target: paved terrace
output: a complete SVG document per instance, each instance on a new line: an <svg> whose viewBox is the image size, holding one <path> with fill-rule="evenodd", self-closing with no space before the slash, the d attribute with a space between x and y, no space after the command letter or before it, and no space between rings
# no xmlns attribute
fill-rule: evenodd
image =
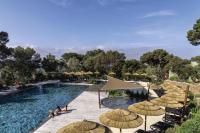
<svg viewBox="0 0 200 133"><path fill-rule="evenodd" d="M99 118L100 114L101 114L109 110L111 110L110 109L103 107L100 109L99 110L98 103L98 96L97 92L91 92L85 91L72 101L69 105L69 109L74 109L72 112L60 115L50 119L35 131L34 133L56 133L57 130L62 127L68 124L73 122L78 121L85 119L93 121L99 122ZM164 116L156 116L154 117L147 117L147 129L150 129L150 125L159 121L161 121L161 118ZM122 130L123 132L124 133L132 133L138 129L144 129L144 122L143 125L135 129L126 129ZM150 90L151 96L153 97L157 97L156 93L154 91ZM110 129L114 132L112 133L119 133L119 130L114 128L112 128ZM101 93L101 98L105 98L106 96L105 94ZM147 86L145 85L147 84L143 83L141 84Z"/></svg>

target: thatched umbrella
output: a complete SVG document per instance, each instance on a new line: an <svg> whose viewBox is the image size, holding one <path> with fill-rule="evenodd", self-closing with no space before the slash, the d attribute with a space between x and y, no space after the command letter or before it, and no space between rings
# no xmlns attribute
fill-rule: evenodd
<svg viewBox="0 0 200 133"><path fill-rule="evenodd" d="M140 102L129 106L128 109L129 110L132 112L134 112L145 116L145 132L146 130L146 124L147 116L158 116L164 114L164 110L158 106L157 106L152 103L147 101L142 101L144 102Z"/></svg>
<svg viewBox="0 0 200 133"><path fill-rule="evenodd" d="M185 95L187 94L175 93L170 93L166 94L163 96L168 97L175 100L179 102L184 102L185 100ZM189 100L188 98L187 101Z"/></svg>
<svg viewBox="0 0 200 133"><path fill-rule="evenodd" d="M128 76L133 75L129 72L124 73L125 76Z"/></svg>
<svg viewBox="0 0 200 133"><path fill-rule="evenodd" d="M80 121L72 123L66 126L65 126L57 131L57 133L112 133L112 131L108 128L98 123L90 121L84 120L82 121Z"/></svg>
<svg viewBox="0 0 200 133"><path fill-rule="evenodd" d="M102 123L107 126L112 127L118 128L120 129L120 133L121 133L121 129L135 128L140 126L141 124L142 126L143 120L139 115L138 115L127 110L121 109L114 109L116 110L109 111L103 114L99 117L101 123Z"/></svg>
<svg viewBox="0 0 200 133"><path fill-rule="evenodd" d="M101 73L99 71L95 71L95 72L93 73L97 75Z"/></svg>
<svg viewBox="0 0 200 133"><path fill-rule="evenodd" d="M178 101L173 99L173 98L168 97L164 96L158 98L156 98L150 101L151 102L156 105L170 108L179 108L184 106L180 103L178 103Z"/></svg>
<svg viewBox="0 0 200 133"><path fill-rule="evenodd" d="M117 73L111 72L109 73L108 74L108 75L114 77L116 74Z"/></svg>
<svg viewBox="0 0 200 133"><path fill-rule="evenodd" d="M186 93L184 90L180 89L172 89L165 91L166 94L171 93L177 93L183 95L187 94Z"/></svg>
<svg viewBox="0 0 200 133"><path fill-rule="evenodd" d="M139 75L141 74L135 73L132 74L135 75Z"/></svg>
<svg viewBox="0 0 200 133"><path fill-rule="evenodd" d="M64 72L64 75L70 75L70 73L68 72Z"/></svg>
<svg viewBox="0 0 200 133"><path fill-rule="evenodd" d="M128 80L132 74L129 72L128 72L124 73L124 74L127 79Z"/></svg>
<svg viewBox="0 0 200 133"><path fill-rule="evenodd" d="M163 96L159 98L156 98L150 101L151 102L156 105L165 107L166 109L166 107L171 108L176 108L174 109L183 107L183 104L180 103L176 100L172 98L164 96ZM165 121L166 119L166 114L165 115ZM166 113L166 111L164 112Z"/></svg>
<svg viewBox="0 0 200 133"><path fill-rule="evenodd" d="M172 84L162 84L164 85L159 85L165 90L178 89L179 89L181 88L177 86Z"/></svg>
<svg viewBox="0 0 200 133"><path fill-rule="evenodd" d="M93 72L89 71L84 74L88 75L93 75Z"/></svg>
<svg viewBox="0 0 200 133"><path fill-rule="evenodd" d="M85 73L81 72L75 72L75 75L77 76L81 76Z"/></svg>

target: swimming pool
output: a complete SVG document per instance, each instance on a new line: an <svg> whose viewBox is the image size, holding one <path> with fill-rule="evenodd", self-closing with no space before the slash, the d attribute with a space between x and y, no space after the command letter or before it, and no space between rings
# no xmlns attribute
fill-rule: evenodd
<svg viewBox="0 0 200 133"><path fill-rule="evenodd" d="M39 126L42 123L46 121L48 116L48 111L51 109L55 109L57 105L62 106L63 106L70 102L71 101L84 91L87 87L88 86L72 85L60 85L62 86L54 85L46 85L41 88L32 88L22 92L20 92L16 94L4 97L0 99L0 133L27 133L33 130Z"/></svg>
<svg viewBox="0 0 200 133"><path fill-rule="evenodd" d="M108 108L113 109L121 108L126 109L128 109L128 106L133 104L139 102L143 101L145 99L132 98L132 99L128 97L107 97L109 98L105 98L101 100L102 105L103 105Z"/></svg>

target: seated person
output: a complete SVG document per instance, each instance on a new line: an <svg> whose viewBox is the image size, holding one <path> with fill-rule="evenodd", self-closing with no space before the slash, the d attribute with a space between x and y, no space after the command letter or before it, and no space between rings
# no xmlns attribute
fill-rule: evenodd
<svg viewBox="0 0 200 133"><path fill-rule="evenodd" d="M67 105L61 110L64 112L68 111L68 105Z"/></svg>
<svg viewBox="0 0 200 133"><path fill-rule="evenodd" d="M53 111L51 110L49 110L49 116L47 117L51 118L55 118L53 117L55 116Z"/></svg>
<svg viewBox="0 0 200 133"><path fill-rule="evenodd" d="M61 112L62 111L60 107L61 106L57 106L58 113L59 112Z"/></svg>

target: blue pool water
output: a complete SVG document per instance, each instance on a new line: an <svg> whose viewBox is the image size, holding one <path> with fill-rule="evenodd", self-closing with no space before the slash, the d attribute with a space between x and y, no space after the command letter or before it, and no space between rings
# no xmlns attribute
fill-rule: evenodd
<svg viewBox="0 0 200 133"><path fill-rule="evenodd" d="M32 88L22 92L9 96L0 99L0 133L27 133L33 130L39 126L42 123L47 120L48 116L48 111L51 109L55 109L58 105L62 107L63 106L64 106L75 98L85 90L87 86L72 86L64 85L60 86L56 85L47 85L42 88Z"/></svg>
<svg viewBox="0 0 200 133"><path fill-rule="evenodd" d="M110 98L105 98L101 100L102 105L103 105L108 108L115 109L119 108L128 109L128 106L133 104L139 102L143 101L144 99L133 98L131 99L128 97L108 97Z"/></svg>

